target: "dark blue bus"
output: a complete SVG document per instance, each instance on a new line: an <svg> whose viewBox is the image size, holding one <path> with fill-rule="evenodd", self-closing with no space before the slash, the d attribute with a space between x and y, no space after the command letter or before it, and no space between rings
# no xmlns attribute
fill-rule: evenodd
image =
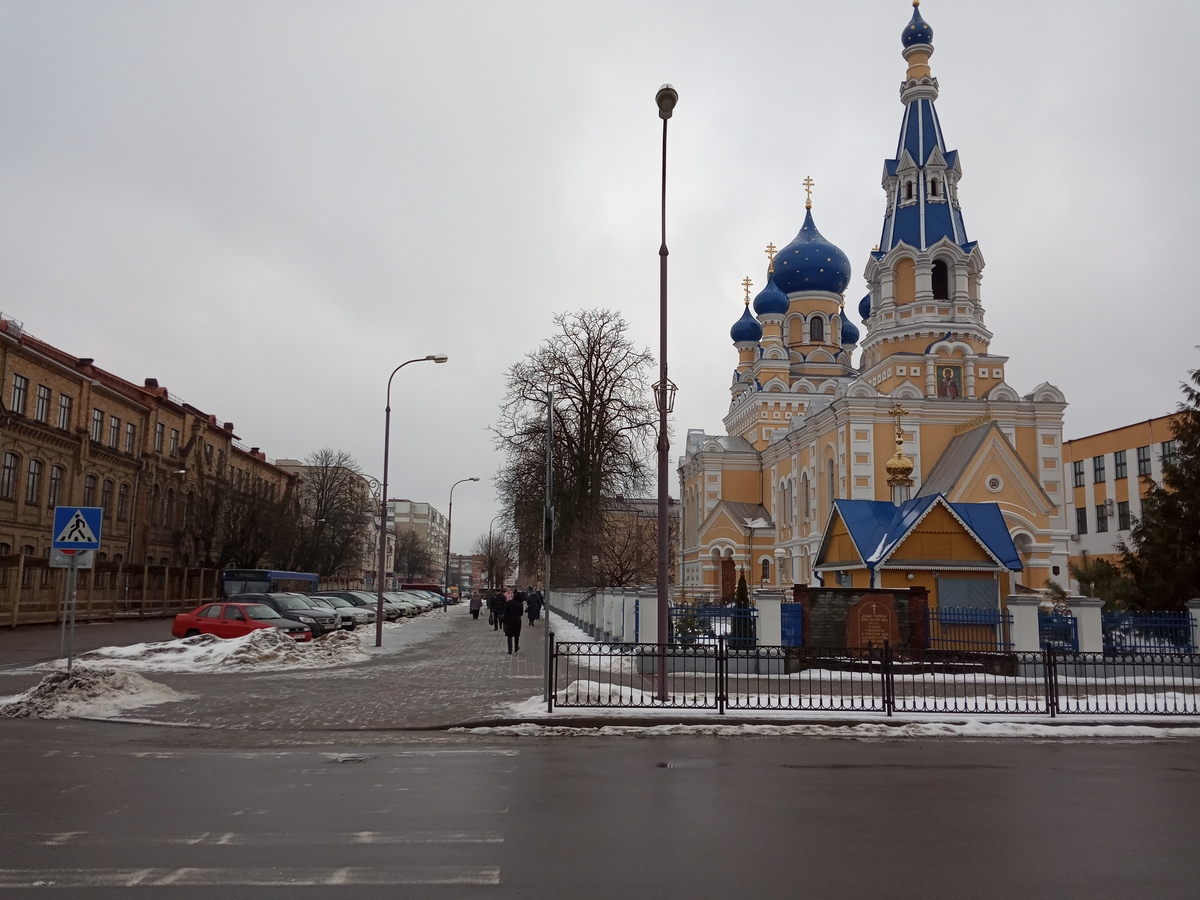
<svg viewBox="0 0 1200 900"><path fill-rule="evenodd" d="M308 573L268 570L253 570L227 569L220 572L221 594L225 598L245 593L296 592L310 594L319 588L319 576L314 573Z"/></svg>

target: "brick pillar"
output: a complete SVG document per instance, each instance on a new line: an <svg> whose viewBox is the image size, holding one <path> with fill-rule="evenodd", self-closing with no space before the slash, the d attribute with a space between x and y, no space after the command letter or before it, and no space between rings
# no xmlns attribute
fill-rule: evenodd
<svg viewBox="0 0 1200 900"><path fill-rule="evenodd" d="M929 601L927 588L923 586L915 586L909 590L909 611L910 647L917 649L928 649L929 645L928 624L927 614Z"/></svg>

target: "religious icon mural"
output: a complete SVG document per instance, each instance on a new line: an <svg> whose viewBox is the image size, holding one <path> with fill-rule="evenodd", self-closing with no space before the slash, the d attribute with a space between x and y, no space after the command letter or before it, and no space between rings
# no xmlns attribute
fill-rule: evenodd
<svg viewBox="0 0 1200 900"><path fill-rule="evenodd" d="M962 383L962 365L949 365L939 364L937 368L937 396L940 398L957 399L963 396Z"/></svg>

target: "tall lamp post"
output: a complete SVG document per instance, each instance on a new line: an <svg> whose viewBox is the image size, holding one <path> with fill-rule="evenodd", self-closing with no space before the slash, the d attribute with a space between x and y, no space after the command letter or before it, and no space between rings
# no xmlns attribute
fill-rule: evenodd
<svg viewBox="0 0 1200 900"><path fill-rule="evenodd" d="M448 602L450 585L450 575L449 562L451 543L452 525L453 495L454 489L458 484L466 482L477 482L481 479L477 477L469 477L455 482L450 489L448 509L446 547L444 577L445 586L444 605Z"/></svg>
<svg viewBox="0 0 1200 900"><path fill-rule="evenodd" d="M668 254L666 235L667 121L671 116L678 99L677 91L670 84L664 84L656 94L656 102L663 125L662 150L660 278L660 378L653 388L659 415L659 429L657 446L658 462L658 506L657 510L658 548L657 591L658 611L658 699L667 700L666 646L669 628L669 566L668 513L669 479L667 417L673 408L676 386L668 379L667 356L667 264Z"/></svg>
<svg viewBox="0 0 1200 900"><path fill-rule="evenodd" d="M385 416L385 436L380 507L380 526L377 591L376 647L381 647L384 616L383 603L384 582L386 574L387 495L390 440L390 390L394 376L400 369L414 362L431 361L439 364L447 362L448 358L447 354L432 354L424 357L407 360L395 368L389 377L387 384Z"/></svg>

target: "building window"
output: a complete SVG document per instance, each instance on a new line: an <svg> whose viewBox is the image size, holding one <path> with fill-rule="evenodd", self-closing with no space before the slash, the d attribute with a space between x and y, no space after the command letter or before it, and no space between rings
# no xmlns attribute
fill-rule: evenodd
<svg viewBox="0 0 1200 900"><path fill-rule="evenodd" d="M950 299L949 288L949 272L947 264L942 260L935 260L932 267L932 289L934 300L946 300Z"/></svg>
<svg viewBox="0 0 1200 900"><path fill-rule="evenodd" d="M58 428L65 431L70 429L70 425L72 406L72 397L65 395L60 395L60 401L58 413Z"/></svg>
<svg viewBox="0 0 1200 900"><path fill-rule="evenodd" d="M61 500L63 482L65 474L65 469L61 466L53 466L51 470L49 482L48 507L52 509L58 506Z"/></svg>
<svg viewBox="0 0 1200 900"><path fill-rule="evenodd" d="M28 377L16 374L13 379L10 409L14 412L21 415L25 415L29 381Z"/></svg>
<svg viewBox="0 0 1200 900"><path fill-rule="evenodd" d="M88 475L85 479L84 487L83 506L88 507L94 507L96 498L97 478L93 475Z"/></svg>
<svg viewBox="0 0 1200 900"><path fill-rule="evenodd" d="M814 316L810 322L810 342L822 342L825 340L824 329L824 321L818 316Z"/></svg>
<svg viewBox="0 0 1200 900"><path fill-rule="evenodd" d="M166 527L170 528L174 526L174 493L172 489L168 489L165 495L164 508L163 523Z"/></svg>
<svg viewBox="0 0 1200 900"><path fill-rule="evenodd" d="M764 559L761 563L761 583L769 583L770 579L770 560Z"/></svg>
<svg viewBox="0 0 1200 900"><path fill-rule="evenodd" d="M46 385L39 385L37 391L37 395L35 411L35 420L44 424L49 424L50 409L52 396L52 391L50 387Z"/></svg>
<svg viewBox="0 0 1200 900"><path fill-rule="evenodd" d="M1139 476L1151 476L1151 455L1149 446L1138 447L1136 452L1137 458L1137 470Z"/></svg>
<svg viewBox="0 0 1200 900"><path fill-rule="evenodd" d="M910 180L905 182L905 200L909 201L913 200L913 182Z"/></svg>
<svg viewBox="0 0 1200 900"><path fill-rule="evenodd" d="M32 459L28 463L25 503L32 505L36 505L40 503L40 493L43 468L43 464L40 460Z"/></svg>
<svg viewBox="0 0 1200 900"><path fill-rule="evenodd" d="M1092 458L1093 466L1093 483L1104 483L1106 479L1105 472L1105 457L1101 455Z"/></svg>
<svg viewBox="0 0 1200 900"><path fill-rule="evenodd" d="M1081 460L1072 462L1073 487L1081 487L1085 486L1085 475L1084 462Z"/></svg>
<svg viewBox="0 0 1200 900"><path fill-rule="evenodd" d="M105 479L102 486L101 505L103 512L103 517L109 520L112 516L112 504L114 483L110 479Z"/></svg>
<svg viewBox="0 0 1200 900"><path fill-rule="evenodd" d="M1114 453L1114 479L1127 479L1127 451L1121 450Z"/></svg>
<svg viewBox="0 0 1200 900"><path fill-rule="evenodd" d="M827 483L829 500L831 504L836 497L836 490L835 467L833 460L829 460L827 464Z"/></svg>
<svg viewBox="0 0 1200 900"><path fill-rule="evenodd" d="M126 423L125 448L125 452L129 454L134 454L136 445L136 427L134 423Z"/></svg>
<svg viewBox="0 0 1200 900"><path fill-rule="evenodd" d="M169 455L173 457L177 455L179 447L179 438L180 432L176 429L172 429L170 434Z"/></svg>
<svg viewBox="0 0 1200 900"><path fill-rule="evenodd" d="M126 521L128 513L129 489L129 484L122 483L118 489L118 496L116 517L118 521Z"/></svg>
<svg viewBox="0 0 1200 900"><path fill-rule="evenodd" d="M1176 458L1177 442L1174 440L1161 443L1161 452L1162 462L1164 466L1170 465L1174 465Z"/></svg>
<svg viewBox="0 0 1200 900"><path fill-rule="evenodd" d="M20 462L20 458L15 453L9 452L4 455L3 469L0 473L0 499L7 500L16 500L16 486Z"/></svg>
<svg viewBox="0 0 1200 900"><path fill-rule="evenodd" d="M102 439L103 434L104 414L102 410L94 407L90 435L92 441L99 443Z"/></svg>
<svg viewBox="0 0 1200 900"><path fill-rule="evenodd" d="M1088 526L1086 508L1076 508L1076 534L1083 535L1088 533Z"/></svg>
<svg viewBox="0 0 1200 900"><path fill-rule="evenodd" d="M119 418L115 416L111 416L109 426L109 445L113 450L118 449L120 437L120 428L121 422Z"/></svg>
<svg viewBox="0 0 1200 900"><path fill-rule="evenodd" d="M938 180L934 177L930 182L930 193L932 197L937 197L939 188L938 187Z"/></svg>
<svg viewBox="0 0 1200 900"><path fill-rule="evenodd" d="M1105 504L1095 504L1096 522L1096 533L1104 533L1108 531L1107 508Z"/></svg>
<svg viewBox="0 0 1200 900"><path fill-rule="evenodd" d="M22 577L22 586L30 586L32 583L32 568L27 565L24 569ZM36 548L31 545L23 545L21 548L21 554L30 557L36 556Z"/></svg>
<svg viewBox="0 0 1200 900"><path fill-rule="evenodd" d="M1117 506L1118 530L1123 531L1128 531L1131 527L1130 506L1128 501L1118 501Z"/></svg>

